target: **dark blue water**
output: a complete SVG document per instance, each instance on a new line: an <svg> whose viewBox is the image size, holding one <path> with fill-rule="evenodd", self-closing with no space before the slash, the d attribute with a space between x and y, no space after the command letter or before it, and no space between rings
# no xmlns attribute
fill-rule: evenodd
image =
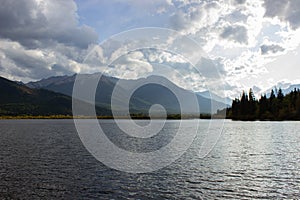
<svg viewBox="0 0 300 200"><path fill-rule="evenodd" d="M236 122L226 121L223 134L214 150L205 159L200 159L197 154L201 139L196 139L192 146L179 160L167 167L155 172L144 174L132 174L121 172L108 168L91 156L82 144L79 138L72 120L1 120L0 125L0 199L136 199L224 199L228 198L237 199L249 199L282 198L295 199L300 197L300 122ZM159 148L172 138L172 128L177 129L179 121L167 121L168 132L166 132L167 140L160 140L161 144L153 143L153 149ZM114 134L109 137L121 147L134 149L134 141L130 141L127 147L124 135L117 140ZM116 129L109 119L102 122L108 131ZM138 143L137 151L142 151L142 144ZM145 151L150 151L151 141ZM203 120L204 124L209 122ZM111 132L115 134L117 130Z"/></svg>

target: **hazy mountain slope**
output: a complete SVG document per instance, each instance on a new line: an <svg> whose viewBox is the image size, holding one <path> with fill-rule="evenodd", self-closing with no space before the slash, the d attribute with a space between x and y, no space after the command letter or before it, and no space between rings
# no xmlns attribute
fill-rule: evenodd
<svg viewBox="0 0 300 200"><path fill-rule="evenodd" d="M264 92L262 92L262 94L266 94L267 97L270 97L271 91L273 89L275 93L277 92L279 88L281 88L283 93L283 94L287 94L294 90L296 87L296 89L300 88L300 84L295 84L283 83L279 83L277 84Z"/></svg>
<svg viewBox="0 0 300 200"><path fill-rule="evenodd" d="M197 94L208 99L212 99L216 101L224 103L230 106L232 102L232 99L231 99L227 97L223 98L225 97L221 97L211 92L207 91L202 91L204 92L197 92Z"/></svg>
<svg viewBox="0 0 300 200"><path fill-rule="evenodd" d="M122 102L130 89L138 84L143 85L134 92L130 100L130 110L133 112L148 112L149 108L154 104L162 104L169 113L180 113L180 108L179 103L176 97L168 88L172 88L186 102L190 102L192 98L195 94L193 92L185 90L177 86L166 78L159 76L152 76L135 80L124 80L102 75L98 85L97 91L95 96L96 104L103 107L110 108L112 92L118 86L120 94L118 94L116 98L120 98L116 101ZM76 77L74 76L49 77L51 78L40 80L42 81L28 83L27 85L31 87L40 87L68 95L72 95L74 81ZM212 101L215 107L211 112L211 100L200 95L196 95L201 112L202 113L207 113L216 112L216 109L221 109L227 107L224 103L213 100ZM93 74L89 75L85 74L86 75L80 75L82 79L90 80L99 78L99 74ZM184 112L188 113L191 112L196 112L191 102L191 107L188 107ZM121 84L116 85L117 81L121 81ZM163 82L166 87L159 84ZM151 82L151 84L146 84L147 82Z"/></svg>

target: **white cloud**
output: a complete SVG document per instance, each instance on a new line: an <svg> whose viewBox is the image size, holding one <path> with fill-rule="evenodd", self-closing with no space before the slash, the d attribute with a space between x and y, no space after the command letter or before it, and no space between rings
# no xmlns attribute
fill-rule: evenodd
<svg viewBox="0 0 300 200"><path fill-rule="evenodd" d="M123 79L135 79L148 76L153 70L153 68L151 64L145 59L143 53L139 51L134 51L136 52L131 52L126 55L124 55L115 60L107 69L106 67L105 73L108 75Z"/></svg>
<svg viewBox="0 0 300 200"><path fill-rule="evenodd" d="M186 3L185 1L185 7L172 14L170 20L172 27L176 30L180 31L185 34L195 34L201 29L206 27L211 26L218 21L220 12L222 9L221 5L216 1L207 2L205 1L201 1L203 2L191 3Z"/></svg>
<svg viewBox="0 0 300 200"><path fill-rule="evenodd" d="M92 70L84 64L81 64L81 62L77 62L76 59L72 59L72 57L80 57L81 50L71 48L71 50L64 46L55 47L46 49L28 49L23 46L18 42L12 41L5 39L0 39L0 53L1 57L0 61L0 65L4 69L0 71L0 76L5 76L9 75L9 77L15 80L24 80L22 81L37 80L42 77L46 77L58 75L70 74L77 73L81 71L85 71L88 72ZM64 55L63 51L69 51L69 53L74 54L68 56Z"/></svg>
<svg viewBox="0 0 300 200"><path fill-rule="evenodd" d="M146 55L149 62L156 63L187 63L187 60L185 60L179 55L175 55L170 52L168 52L160 50L145 50L147 51L143 51Z"/></svg>

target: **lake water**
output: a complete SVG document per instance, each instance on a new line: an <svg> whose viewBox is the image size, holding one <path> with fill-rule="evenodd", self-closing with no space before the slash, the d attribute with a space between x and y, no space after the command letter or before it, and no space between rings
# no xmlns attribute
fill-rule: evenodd
<svg viewBox="0 0 300 200"><path fill-rule="evenodd" d="M300 122L236 122L226 121L223 133L217 144L207 157L200 159L197 154L201 141L200 137L196 139L189 150L179 159L167 167L154 172L143 174L131 174L110 169L95 159L85 148L79 138L72 120L0 120L0 199L39 199L43 198L52 199L185 199L214 199L218 198L249 199L284 198L295 199L300 197ZM167 121L165 134L160 135L168 138L164 140L159 139L160 142L136 142L125 136L117 137L118 130L114 126L112 120L102 120L103 127L111 132L109 138L120 147L135 151L152 151L159 148L169 142L173 136L172 131L178 127L179 121ZM201 123L205 125L209 122L202 119ZM196 119L189 123L196 123ZM147 123L145 120L138 123Z"/></svg>

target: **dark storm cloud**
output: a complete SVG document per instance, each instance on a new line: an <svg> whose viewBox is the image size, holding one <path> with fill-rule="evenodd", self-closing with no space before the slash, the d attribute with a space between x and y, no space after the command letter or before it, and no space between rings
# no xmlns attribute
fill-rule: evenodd
<svg viewBox="0 0 300 200"><path fill-rule="evenodd" d="M97 41L98 37L96 32L88 26L78 26L78 22L76 12L77 8L75 2L67 0L61 1L42 1L40 4L33 0L1 0L0 15L0 37L9 39L20 42L21 44L30 48L41 47L48 43L55 42L62 43L68 45L73 45L82 48L86 48L89 44Z"/></svg>
<svg viewBox="0 0 300 200"><path fill-rule="evenodd" d="M246 27L237 25L233 26L229 26L224 28L220 36L224 39L228 39L234 41L235 41L242 44L242 43L247 44L248 38L247 31Z"/></svg>
<svg viewBox="0 0 300 200"><path fill-rule="evenodd" d="M55 75L69 74L76 72L80 63L83 59L90 46L98 41L98 35L95 30L88 26L79 24L77 12L77 6L73 0L2 0L0 8L0 53L1 57L0 62L1 69L0 76L8 76L13 77L18 80L38 79Z"/></svg>
<svg viewBox="0 0 300 200"><path fill-rule="evenodd" d="M266 9L265 17L269 17L274 18L272 17L277 17L282 20L285 21L289 22L292 28L296 29L300 27L300 1L298 0L264 0L264 6Z"/></svg>

